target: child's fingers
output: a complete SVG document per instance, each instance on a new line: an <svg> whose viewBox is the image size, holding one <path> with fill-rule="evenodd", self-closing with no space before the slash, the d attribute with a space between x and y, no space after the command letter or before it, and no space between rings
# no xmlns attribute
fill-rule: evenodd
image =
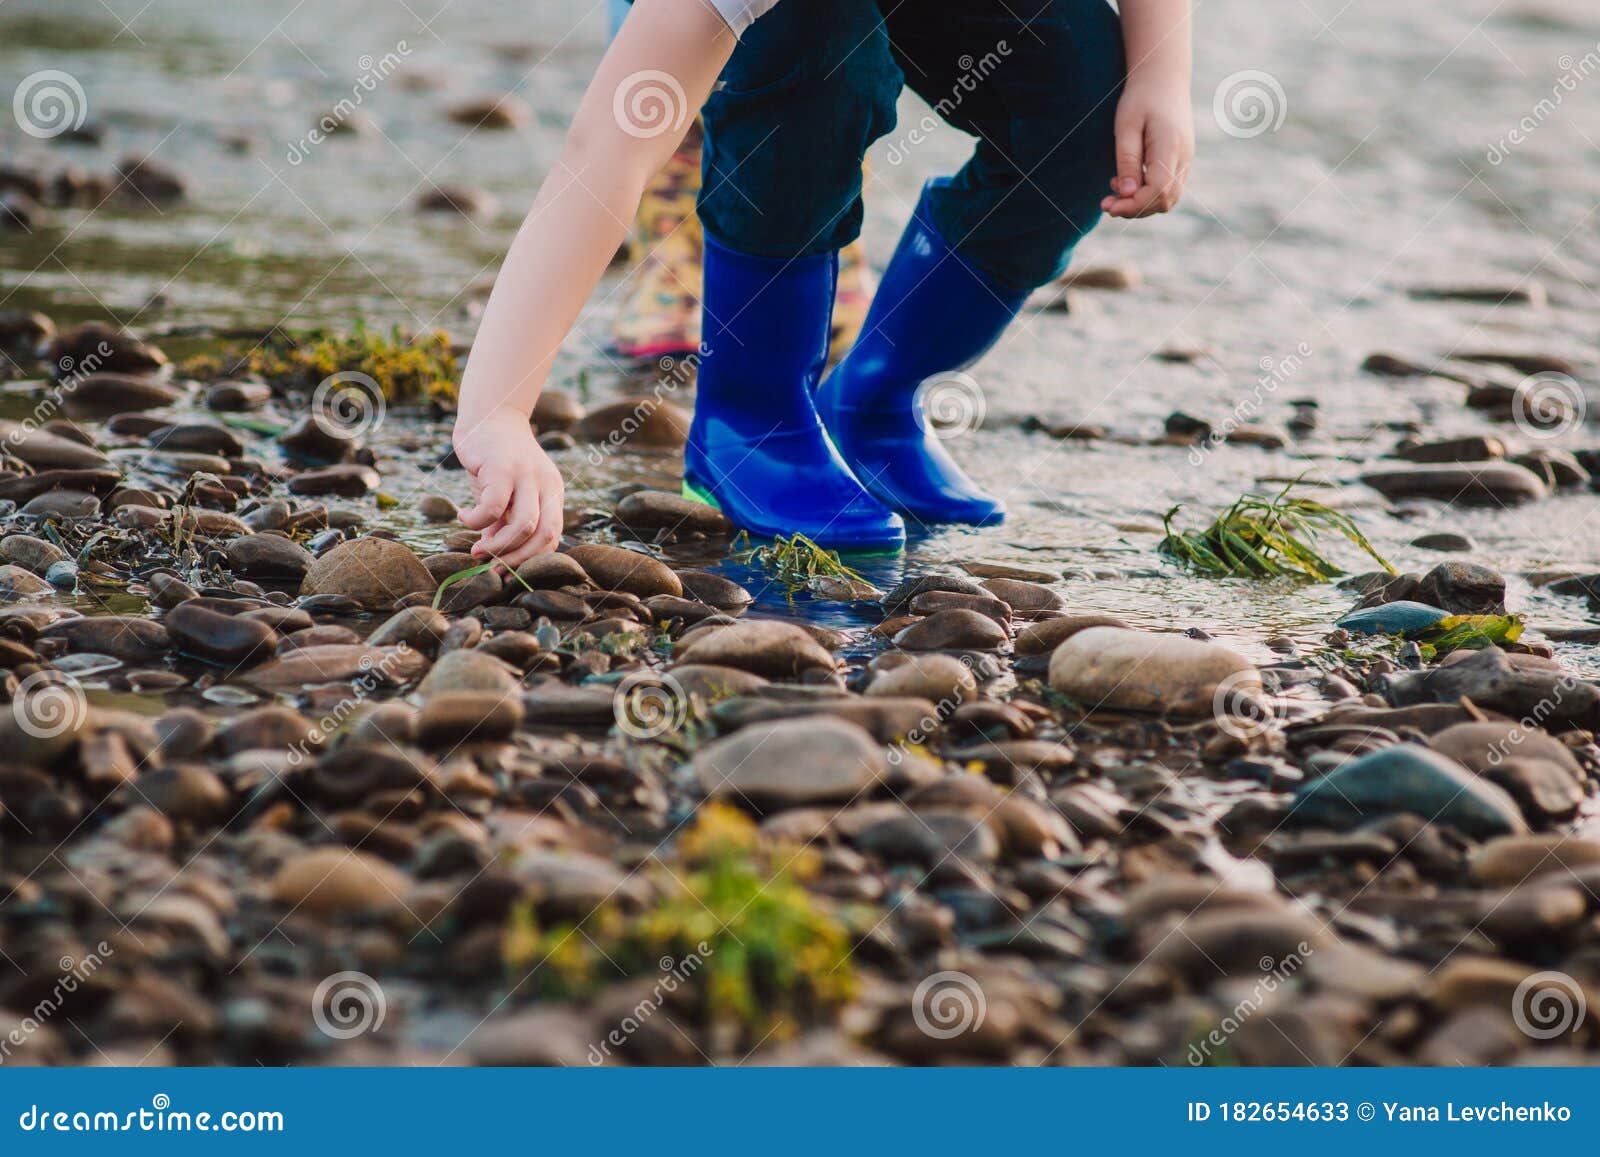
<svg viewBox="0 0 1600 1157"><path fill-rule="evenodd" d="M1107 198L1102 203L1103 210L1111 216L1130 219L1147 216L1156 211L1153 206L1160 194L1160 189L1153 185L1145 184L1138 187L1132 196Z"/></svg>
<svg viewBox="0 0 1600 1157"><path fill-rule="evenodd" d="M1119 198L1127 198L1133 195L1143 182L1145 156L1144 123L1131 120L1125 123L1118 123L1115 130L1115 146L1117 174L1111 183L1113 194Z"/></svg>
<svg viewBox="0 0 1600 1157"><path fill-rule="evenodd" d="M474 479L475 487L478 491L476 503L460 511L458 516L463 524L472 529L484 530L502 517L512 497L512 479L510 472L501 467L485 466Z"/></svg>
<svg viewBox="0 0 1600 1157"><path fill-rule="evenodd" d="M539 500L539 488L531 475L524 475L517 482L513 499L503 526L494 535L482 541L486 553L511 561L509 556L537 532L540 513Z"/></svg>

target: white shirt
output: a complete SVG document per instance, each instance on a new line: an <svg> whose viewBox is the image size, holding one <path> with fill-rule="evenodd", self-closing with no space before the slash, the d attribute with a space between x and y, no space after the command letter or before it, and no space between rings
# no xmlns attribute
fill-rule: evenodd
<svg viewBox="0 0 1600 1157"><path fill-rule="evenodd" d="M710 0L711 4L723 18L737 37L741 37L750 24L777 4L779 0Z"/></svg>

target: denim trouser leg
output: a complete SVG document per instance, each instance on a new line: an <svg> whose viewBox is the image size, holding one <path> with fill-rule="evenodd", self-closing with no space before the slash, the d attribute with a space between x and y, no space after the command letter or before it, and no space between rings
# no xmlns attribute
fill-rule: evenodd
<svg viewBox="0 0 1600 1157"><path fill-rule="evenodd" d="M608 0L607 9L610 36L614 37L621 26L623 20L631 8L631 0Z"/></svg>
<svg viewBox="0 0 1600 1157"><path fill-rule="evenodd" d="M950 6L915 0L786 0L749 28L703 112L706 129L700 215L708 233L732 249L769 257L802 256L841 248L859 233L861 160L867 146L893 129L899 89L908 82L945 122L979 139L968 163L932 196L932 212L938 229L966 258L1002 286L1022 291L1047 282L1063 269L1075 243L1096 224L1115 169L1113 120L1125 66L1118 18L1105 0L966 0ZM915 146L897 146L895 153L915 162Z"/></svg>

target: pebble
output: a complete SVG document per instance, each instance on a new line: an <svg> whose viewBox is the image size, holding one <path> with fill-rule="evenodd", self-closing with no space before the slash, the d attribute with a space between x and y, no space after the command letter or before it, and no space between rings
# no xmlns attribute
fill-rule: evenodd
<svg viewBox="0 0 1600 1157"><path fill-rule="evenodd" d="M301 472L290 479L289 490L292 494L312 496L333 495L349 498L360 498L378 489L381 480L377 471L367 466L352 464L341 464Z"/></svg>
<svg viewBox="0 0 1600 1157"><path fill-rule="evenodd" d="M748 725L730 736L710 742L695 755L691 766L702 789L710 798L727 797L741 803L771 809L850 801L880 783L887 771L886 752L863 727L837 719L819 717L803 720L786 720Z"/></svg>
<svg viewBox="0 0 1600 1157"><path fill-rule="evenodd" d="M402 685L420 673L427 663L426 656L410 649L373 647L363 644L336 644L301 648L241 673L239 678L250 685L271 690L296 690L303 687L335 683L359 682L363 686L374 687Z"/></svg>
<svg viewBox="0 0 1600 1157"><path fill-rule="evenodd" d="M896 635L894 641L903 649L915 651L965 650L987 651L999 649L1010 639L1007 629L985 614L968 609L948 609L936 613L911 625Z"/></svg>
<svg viewBox="0 0 1600 1157"><path fill-rule="evenodd" d="M73 389L64 395L62 409L68 416L78 418L106 418L119 413L157 409L172 406L182 400L183 394L179 388L158 379L121 373L91 373L77 381Z"/></svg>
<svg viewBox="0 0 1600 1157"><path fill-rule="evenodd" d="M262 622L214 612L200 605L198 599L180 604L168 611L162 622L173 643L186 654L227 667L236 668L266 660L277 646L279 637L273 628Z"/></svg>
<svg viewBox="0 0 1600 1157"><path fill-rule="evenodd" d="M1548 878L1556 880L1572 879L1577 873L1600 869L1600 842L1562 834L1510 835L1488 841L1471 856L1468 868L1473 879L1482 883L1501 886L1517 886L1531 879Z"/></svg>
<svg viewBox="0 0 1600 1157"><path fill-rule="evenodd" d="M1361 476L1361 481L1391 500L1430 499L1463 506L1510 506L1547 497L1549 490L1544 481L1524 467L1506 462L1482 464L1467 464L1369 472Z"/></svg>
<svg viewBox="0 0 1600 1157"><path fill-rule="evenodd" d="M664 563L645 554L606 544L586 544L571 548L567 553L596 585L605 590L622 591L643 598L661 594L681 596L684 590L678 576Z"/></svg>
<svg viewBox="0 0 1600 1157"><path fill-rule="evenodd" d="M277 534L250 534L233 539L226 548L227 563L237 573L254 578L301 580L316 562L310 552L292 540Z"/></svg>
<svg viewBox="0 0 1600 1157"><path fill-rule="evenodd" d="M1062 615L1024 626L1018 630L1014 644L1015 653L1020 656L1049 654L1072 636L1091 627L1111 627L1131 630L1127 623L1115 616L1099 614Z"/></svg>
<svg viewBox="0 0 1600 1157"><path fill-rule="evenodd" d="M1263 696L1260 674L1249 660L1224 646L1168 634L1157 634L1101 626L1079 631L1055 648L1049 664L1049 683L1054 689L1087 706L1190 716L1212 714L1219 690L1224 685L1238 696Z"/></svg>
<svg viewBox="0 0 1600 1157"><path fill-rule="evenodd" d="M977 683L970 666L949 654L908 655L906 661L875 673L865 693L870 696L916 697L947 705L947 709L970 701L977 697Z"/></svg>
<svg viewBox="0 0 1600 1157"><path fill-rule="evenodd" d="M335 847L323 847L306 851L287 860L276 874L271 887L272 898L279 903L318 919L333 920L382 912L403 904L410 890L410 881L401 871L375 856L360 851Z"/></svg>
<svg viewBox="0 0 1600 1157"><path fill-rule="evenodd" d="M1450 616L1450 612L1425 603L1411 600L1398 600L1360 609L1335 621L1337 627L1359 636L1388 635L1410 636L1428 631Z"/></svg>
<svg viewBox="0 0 1600 1157"><path fill-rule="evenodd" d="M735 530L722 512L713 507L664 491L644 490L629 494L618 503L615 514L617 521L629 530L649 532L663 530L679 533L695 533L709 535L729 535Z"/></svg>
<svg viewBox="0 0 1600 1157"><path fill-rule="evenodd" d="M794 624L767 620L751 620L728 625L703 628L686 637L677 656L678 662L730 667L774 679L793 679L815 671L833 671L834 657L807 632Z"/></svg>
<svg viewBox="0 0 1600 1157"><path fill-rule="evenodd" d="M457 507L450 499L441 495L430 494L425 496L418 501L416 508L419 514L429 522L446 523L454 521L458 513Z"/></svg>
<svg viewBox="0 0 1600 1157"><path fill-rule="evenodd" d="M1453 614L1486 615L1505 615L1506 584L1504 577L1490 567L1463 561L1449 561L1435 566L1420 579L1416 597L1421 602L1440 607Z"/></svg>
<svg viewBox="0 0 1600 1157"><path fill-rule="evenodd" d="M108 655L130 662L143 662L163 657L170 649L172 644L164 627L159 623L137 616L101 615L59 620L41 631L41 637L64 639L69 650Z"/></svg>
<svg viewBox="0 0 1600 1157"><path fill-rule="evenodd" d="M377 537L363 537L341 544L315 560L307 572L300 588L301 596L328 594L349 597L369 609L386 609L407 595L434 592L435 586L426 568L410 549L393 540Z"/></svg>
<svg viewBox="0 0 1600 1157"><path fill-rule="evenodd" d="M495 742L508 740L523 720L523 705L516 695L503 691L438 691L427 696L415 724L416 739L424 748L451 749L465 742Z"/></svg>
<svg viewBox="0 0 1600 1157"><path fill-rule="evenodd" d="M1527 828L1514 801L1502 789L1475 775L1455 761L1415 744L1401 743L1346 762L1323 777L1309 782L1297 790L1292 816L1297 822L1347 828L1365 819L1400 813L1411 813L1433 822L1449 825L1478 838L1524 832Z"/></svg>
<svg viewBox="0 0 1600 1157"><path fill-rule="evenodd" d="M1412 540L1410 545L1423 549L1454 553L1466 553L1477 549L1475 542L1467 535L1451 532L1437 532L1420 536Z"/></svg>
<svg viewBox="0 0 1600 1157"><path fill-rule="evenodd" d="M603 445L613 449L642 450L680 450L687 442L691 414L685 408L657 397L644 396L624 399L597 407L572 424L566 432L578 442Z"/></svg>
<svg viewBox="0 0 1600 1157"><path fill-rule="evenodd" d="M440 694L463 692L485 692L500 696L510 695L520 684L519 673L503 661L489 654L475 650L453 650L442 655L417 687L417 696L425 702Z"/></svg>

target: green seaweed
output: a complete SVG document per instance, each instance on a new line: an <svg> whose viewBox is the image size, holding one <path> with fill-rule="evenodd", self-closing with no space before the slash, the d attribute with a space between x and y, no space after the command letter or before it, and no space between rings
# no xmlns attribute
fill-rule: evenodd
<svg viewBox="0 0 1600 1157"><path fill-rule="evenodd" d="M1376 550L1349 516L1311 499L1290 496L1292 482L1271 499L1247 494L1237 500L1205 529L1174 532L1173 521L1181 507L1176 505L1164 515L1165 536L1158 546L1159 552L1201 573L1216 577L1272 578L1290 576L1322 581L1347 573L1319 551L1317 538L1332 532L1354 544L1392 575L1394 569Z"/></svg>
<svg viewBox="0 0 1600 1157"><path fill-rule="evenodd" d="M823 548L805 535L797 533L789 537L778 536L772 543L750 547L747 533L741 532L733 542L734 558L741 563L760 566L787 589L791 601L795 591L809 589L813 578L824 577L835 578L870 588L870 584L858 572L844 564L838 552Z"/></svg>

